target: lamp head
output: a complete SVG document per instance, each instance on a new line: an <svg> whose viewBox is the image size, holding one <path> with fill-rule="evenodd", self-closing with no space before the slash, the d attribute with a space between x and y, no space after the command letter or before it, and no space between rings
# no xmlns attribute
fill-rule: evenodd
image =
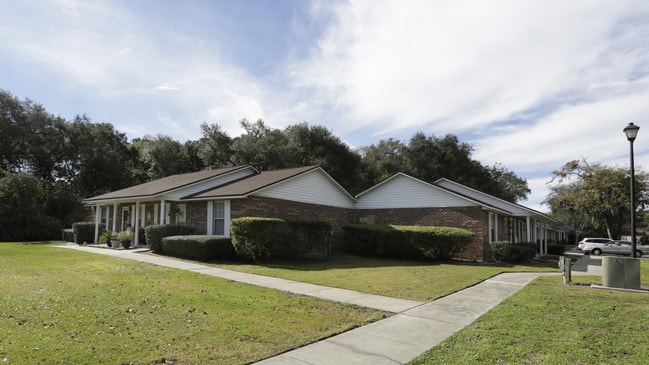
<svg viewBox="0 0 649 365"><path fill-rule="evenodd" d="M629 123L623 130L625 133L629 141L632 142L635 140L640 127L633 124L634 123Z"/></svg>

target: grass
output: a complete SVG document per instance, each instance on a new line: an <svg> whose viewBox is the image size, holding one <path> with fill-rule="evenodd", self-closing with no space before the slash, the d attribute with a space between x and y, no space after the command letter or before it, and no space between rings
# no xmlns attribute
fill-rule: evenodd
<svg viewBox="0 0 649 365"><path fill-rule="evenodd" d="M278 260L260 265L233 263L217 263L216 266L226 269L275 277L393 297L421 301L430 301L476 284L488 278L504 272L535 272L544 271L559 272L556 262L527 265L488 264L476 263L448 262L447 263L406 261L352 256L333 256L335 257L309 258L286 260Z"/></svg>
<svg viewBox="0 0 649 365"><path fill-rule="evenodd" d="M116 364L125 363L148 364L165 359L176 359L183 364L241 364L259 360L384 317L386 313L266 289L193 273L39 244L0 243L0 362L4 364L72 364L95 363Z"/></svg>
<svg viewBox="0 0 649 365"><path fill-rule="evenodd" d="M649 295L606 290L592 289L588 286L563 285L561 277L540 277L466 328L411 362L411 365L434 364L646 364L649 359L649 348L646 344L649 333L647 322L649 310ZM645 284L649 275L649 261L643 259L642 277ZM601 284L601 277L579 277L579 281Z"/></svg>
<svg viewBox="0 0 649 365"><path fill-rule="evenodd" d="M152 363L166 359L178 359L178 363L246 363L262 359L384 317L385 313L260 288L193 273L42 245L0 243L0 332L0 362L9 364L36 363ZM646 324L649 295L592 289L584 285L563 285L560 275L537 279L471 325L415 360L412 364L464 363L522 364L553 363L595 364L604 363L647 363L649 350L644 343L649 334ZM417 300L430 300L464 288L499 273L509 271L557 271L556 264L520 266L458 263L430 263L343 256L268 263L262 266L219 263L219 267ZM649 285L649 260L642 260L642 287ZM573 276L575 282L601 284L601 277Z"/></svg>

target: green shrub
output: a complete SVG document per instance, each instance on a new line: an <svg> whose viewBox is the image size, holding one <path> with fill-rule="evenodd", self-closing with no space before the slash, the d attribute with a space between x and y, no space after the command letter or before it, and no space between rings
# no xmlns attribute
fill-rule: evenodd
<svg viewBox="0 0 649 365"><path fill-rule="evenodd" d="M107 244L110 248L112 245L112 238L113 234L111 230L107 230L109 231L103 231L100 235L99 239L99 243Z"/></svg>
<svg viewBox="0 0 649 365"><path fill-rule="evenodd" d="M531 260L536 254L538 244L526 242L520 243L512 243L508 241L496 241L491 243L491 253L494 260L498 262L511 263L518 263Z"/></svg>
<svg viewBox="0 0 649 365"><path fill-rule="evenodd" d="M173 256L191 259L206 260L211 260L225 258L231 258L235 256L235 251L230 237L207 235L189 235L187 236L171 236L162 238L162 247L165 254Z"/></svg>
<svg viewBox="0 0 649 365"><path fill-rule="evenodd" d="M353 253L363 255L404 258L428 257L438 259L448 259L462 251L473 239L476 234L462 228L444 227L418 226L377 225L373 224L358 224L343 227L343 242L345 249Z"/></svg>
<svg viewBox="0 0 649 365"><path fill-rule="evenodd" d="M73 229L69 228L71 229L63 229L62 232L62 240L65 242L75 242L74 237L74 233Z"/></svg>
<svg viewBox="0 0 649 365"><path fill-rule="evenodd" d="M231 220L232 243L238 256L255 261L266 259L272 257L282 257L302 255L317 246L326 247L329 243L331 235L331 224L326 222L299 220L285 220L273 218L266 218L246 217Z"/></svg>
<svg viewBox="0 0 649 365"><path fill-rule="evenodd" d="M172 236L193 235L197 234L196 228L190 226L176 225L153 225L145 228L145 236L147 244L154 253L164 253L162 245L162 238Z"/></svg>
<svg viewBox="0 0 649 365"><path fill-rule="evenodd" d="M124 230L126 231L121 231L117 233L116 237L118 241L125 242L131 242L134 240L135 236L133 232L129 230Z"/></svg>
<svg viewBox="0 0 649 365"><path fill-rule="evenodd" d="M77 222L72 224L72 228L74 235L74 242L78 244L89 243L94 243L95 227L95 222Z"/></svg>
<svg viewBox="0 0 649 365"><path fill-rule="evenodd" d="M566 247L563 245L554 245L548 244L547 250L548 248L548 254L561 255L563 255Z"/></svg>

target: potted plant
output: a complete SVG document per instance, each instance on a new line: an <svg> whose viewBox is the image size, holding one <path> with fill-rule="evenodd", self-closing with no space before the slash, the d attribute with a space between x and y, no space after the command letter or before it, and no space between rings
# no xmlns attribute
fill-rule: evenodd
<svg viewBox="0 0 649 365"><path fill-rule="evenodd" d="M112 247L112 231L108 230L103 232L99 239L99 243L105 243L108 247Z"/></svg>
<svg viewBox="0 0 649 365"><path fill-rule="evenodd" d="M121 243L123 248L129 248L134 238L134 235L132 231L126 230L127 231L122 231L118 233L117 238Z"/></svg>

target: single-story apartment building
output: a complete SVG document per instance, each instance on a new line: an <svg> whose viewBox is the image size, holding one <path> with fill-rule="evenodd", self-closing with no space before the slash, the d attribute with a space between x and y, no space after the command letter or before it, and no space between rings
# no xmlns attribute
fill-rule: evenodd
<svg viewBox="0 0 649 365"><path fill-rule="evenodd" d="M231 219L248 216L329 221L333 225L334 236L340 237L343 225L362 222L386 224L447 226L465 228L476 233L474 241L461 255L461 259L482 261L489 258L489 243L496 240L508 240L514 242L538 242L542 252L547 252L548 239L562 239L567 232L565 226L546 215L523 206L505 201L446 179L441 179L431 184L402 173L398 173L354 197L318 165L260 172L250 166L232 167L175 175L86 199L85 203L95 207L95 242L102 229L116 232L124 230L139 232L141 228L156 224L192 225L207 235L230 235ZM135 245L139 244L139 235L135 235Z"/></svg>

